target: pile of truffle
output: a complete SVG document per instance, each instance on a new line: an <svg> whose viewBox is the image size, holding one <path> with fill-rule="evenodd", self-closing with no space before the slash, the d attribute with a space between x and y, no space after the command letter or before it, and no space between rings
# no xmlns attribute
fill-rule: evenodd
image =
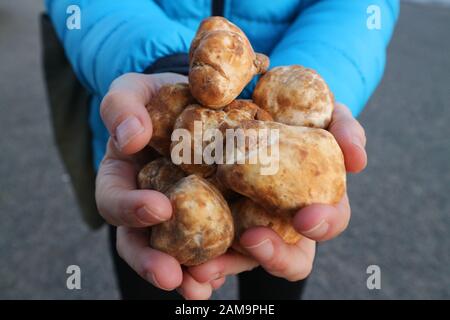
<svg viewBox="0 0 450 320"><path fill-rule="evenodd" d="M267 72L269 60L266 56L254 52L247 37L238 27L221 17L212 17L202 22L191 45L189 56L190 60L189 83L163 85L147 106L153 125L153 135L149 145L162 156L142 168L138 176L139 188L157 190L166 194L172 203L173 214L170 220L152 227L150 243L152 247L172 255L182 264L189 266L197 265L220 255L230 248L246 253L239 245L239 238L243 231L253 226L265 226L271 228L281 236L286 243L294 244L302 238L291 226L292 215L302 207L315 203L335 204L343 197L346 187L345 165L342 153L334 138L326 129L330 122L334 104L333 96L324 80L315 71L299 66L286 66L274 68ZM244 150L245 163L205 164L183 163L177 166L172 162L171 153L175 145L171 138L174 129L184 129L193 134L195 121L199 121L204 129L217 129L223 132L228 129L239 129L243 131L265 129L278 129L279 135L277 140L279 156L275 159L278 170L273 174L261 174L262 164L258 161L251 161L256 153ZM253 101L236 99L256 74L262 74L253 93ZM192 147L190 161L198 150ZM201 141L206 145L213 140Z"/></svg>

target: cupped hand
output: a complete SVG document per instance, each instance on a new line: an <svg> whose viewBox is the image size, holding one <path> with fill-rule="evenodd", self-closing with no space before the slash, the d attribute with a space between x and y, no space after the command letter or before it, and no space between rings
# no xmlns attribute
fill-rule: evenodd
<svg viewBox="0 0 450 320"><path fill-rule="evenodd" d="M337 205L314 204L301 209L293 218L293 227L301 234L305 236L295 245L287 245L272 229L260 227L247 230L240 238L240 244L247 251L248 255L244 255L232 250L217 258L198 266L192 267L185 271L188 275L179 290L186 298L208 298L213 290L223 284L226 276L250 270L260 265L268 272L275 276L281 277L293 281L301 280L307 277L311 271L315 254L315 242L328 240L335 237L345 230L349 222L351 212L347 193ZM365 150L366 139L364 130L347 107L341 104L337 104L328 130L333 134L343 153L347 172L358 173L366 167L367 157ZM203 291L194 291L191 286L193 282L202 287Z"/></svg>
<svg viewBox="0 0 450 320"><path fill-rule="evenodd" d="M152 131L152 123L145 106L162 85L169 83L187 82L187 78L178 74L168 73L149 75L130 73L117 78L112 84L109 91L102 101L100 110L102 119L110 134L105 155L100 165L96 181L96 201L99 212L108 223L117 226L117 249L119 254L139 275L159 288L165 290L172 290L180 286L183 280L182 268L176 259L162 252L150 248L149 241L148 227L162 222L171 218L172 210L170 201L164 194L151 190L138 190L136 183L136 177L142 157L146 156L146 147L151 139Z"/></svg>
<svg viewBox="0 0 450 320"><path fill-rule="evenodd" d="M341 201L335 205L314 204L301 209L295 216L293 220L293 224L297 231L312 240L321 241L332 239L344 231L348 225L350 219L351 211L348 197L346 193ZM340 104L336 104L331 122L328 129L332 133L343 152L346 170L351 173L359 173L367 166L367 155L365 150L366 140L365 131L358 121L354 118L350 110L344 105Z"/></svg>

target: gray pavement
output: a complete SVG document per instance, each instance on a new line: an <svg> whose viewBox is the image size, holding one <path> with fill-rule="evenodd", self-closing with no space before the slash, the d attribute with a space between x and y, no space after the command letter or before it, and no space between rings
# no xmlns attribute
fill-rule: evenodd
<svg viewBox="0 0 450 320"><path fill-rule="evenodd" d="M368 141L369 166L363 174L349 177L349 192L353 209L352 221L344 235L319 247L315 267L305 294L306 299L410 299L450 298L450 192L450 126L450 40L450 9L437 5L403 4L399 25L390 48L387 70L381 85L360 118L367 131ZM0 299L22 298L27 299L115 299L119 297L107 245L106 229L92 232L82 222L70 186L52 140L41 69L37 14L41 9L39 0L0 1L0 129L4 131L0 136ZM82 290L68 291L65 286L66 266L78 264L82 270ZM368 290L366 286L366 267L372 264L380 265L382 275L382 290ZM215 294L215 298L236 298L236 281L232 277L226 286Z"/></svg>

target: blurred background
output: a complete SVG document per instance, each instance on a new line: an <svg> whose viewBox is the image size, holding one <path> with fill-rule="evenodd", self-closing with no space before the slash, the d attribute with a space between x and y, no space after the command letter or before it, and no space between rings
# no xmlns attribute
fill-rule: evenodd
<svg viewBox="0 0 450 320"><path fill-rule="evenodd" d="M450 15L450 0L430 1L402 1L401 16L390 48L386 72L383 81L360 118L368 138L369 165L364 173L349 177L349 193L353 209L351 224L343 236L319 246L315 267L306 289L305 299L450 299ZM4 131L0 136L0 299L115 299L119 297L107 244L106 228L93 232L82 221L70 184L56 149L52 135L42 73L38 17L43 8L39 0L0 0L0 129ZM67 290L66 285L66 267L73 264L79 265L82 273L81 290ZM369 265L378 265L381 270L381 290L368 290L366 269ZM215 298L236 298L236 280L229 277L227 284L214 294Z"/></svg>

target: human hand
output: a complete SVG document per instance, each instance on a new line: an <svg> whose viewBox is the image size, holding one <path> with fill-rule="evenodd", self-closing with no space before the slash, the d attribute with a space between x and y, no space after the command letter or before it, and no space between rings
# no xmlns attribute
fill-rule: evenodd
<svg viewBox="0 0 450 320"><path fill-rule="evenodd" d="M164 290L172 290L176 288L182 283L183 273L181 266L176 259L162 252L150 248L149 241L148 227L162 222L171 218L172 208L169 199L161 193L151 190L138 190L136 183L136 177L142 161L149 156L145 153L152 134L152 123L145 106L162 85L169 83L187 82L187 78L177 74L167 73L148 75L129 73L118 78L112 83L109 91L102 101L100 113L103 121L111 136L108 142L106 153L98 171L96 183L96 199L99 212L108 223L117 226L117 249L120 256L142 277L157 287Z"/></svg>
<svg viewBox="0 0 450 320"><path fill-rule="evenodd" d="M240 243L250 255L246 256L231 250L225 254L204 264L197 266L188 269L190 277L185 280L179 290L185 297L195 299L199 298L204 299L208 298L213 290L223 284L226 276L250 270L259 265L271 274L293 281L300 280L306 277L311 271L315 253L315 241L323 241L331 239L340 234L348 225L351 212L348 198L346 194L338 204L332 205L315 204L301 209L293 219L293 225L297 231L305 236L295 245L287 245L282 240L272 229L260 227L249 229L241 236ZM341 104L337 104L328 130L334 135L344 155L345 165L348 172L357 173L365 168L367 161L367 156L365 150L366 137L363 129L347 107ZM203 286L201 290L192 291L191 281L196 281Z"/></svg>

